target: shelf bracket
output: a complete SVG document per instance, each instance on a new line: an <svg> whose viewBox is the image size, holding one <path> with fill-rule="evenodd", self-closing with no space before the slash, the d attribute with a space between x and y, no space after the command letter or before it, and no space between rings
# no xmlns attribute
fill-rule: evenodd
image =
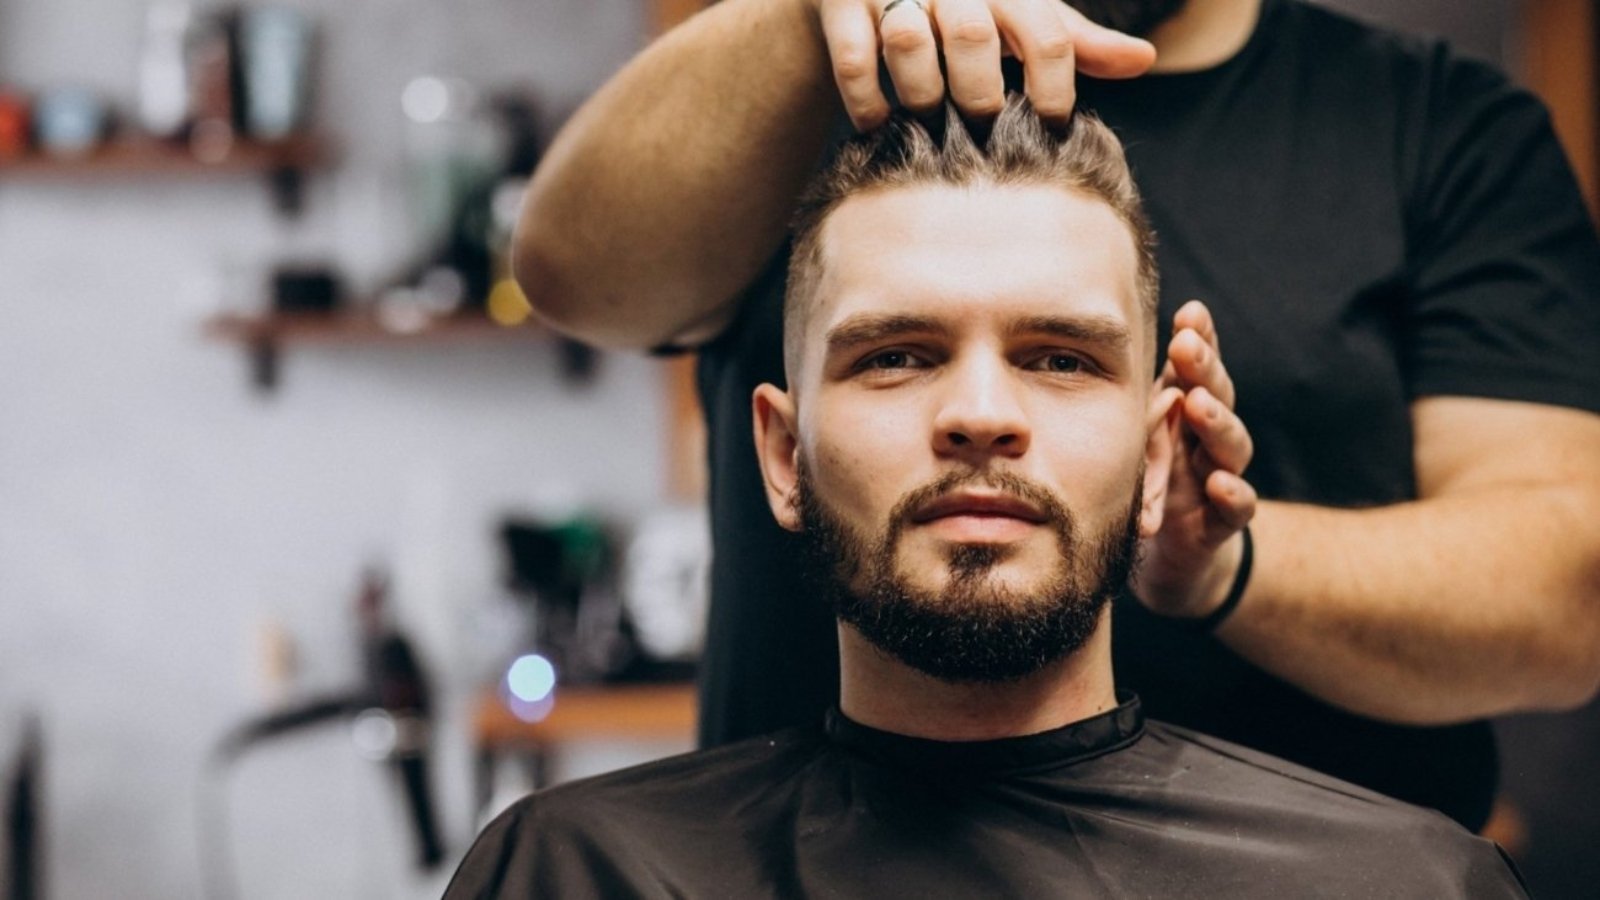
<svg viewBox="0 0 1600 900"><path fill-rule="evenodd" d="M260 336L251 341L249 351L252 384L260 394L272 394L279 384L281 355L278 343L272 336Z"/></svg>
<svg viewBox="0 0 1600 900"><path fill-rule="evenodd" d="M267 174L268 185L276 212L287 218L297 218L303 210L305 173L299 166L287 165L272 168Z"/></svg>

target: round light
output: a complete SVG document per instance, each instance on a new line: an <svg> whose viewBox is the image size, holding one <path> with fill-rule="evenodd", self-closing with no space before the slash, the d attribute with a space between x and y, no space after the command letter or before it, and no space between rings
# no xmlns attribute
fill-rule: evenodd
<svg viewBox="0 0 1600 900"><path fill-rule="evenodd" d="M537 654L530 654L517 658L508 671L506 681L508 689L515 698L527 703L537 703L549 698L555 687L556 675L553 665L545 658Z"/></svg>
<svg viewBox="0 0 1600 900"><path fill-rule="evenodd" d="M402 91L402 107L405 113L412 121L423 124L436 122L443 118L449 107L450 99L449 86L441 79L429 76L414 78Z"/></svg>
<svg viewBox="0 0 1600 900"><path fill-rule="evenodd" d="M397 747L398 729L391 715L382 709L373 708L365 710L355 717L351 727L351 734L358 753L367 759L380 760L387 758Z"/></svg>

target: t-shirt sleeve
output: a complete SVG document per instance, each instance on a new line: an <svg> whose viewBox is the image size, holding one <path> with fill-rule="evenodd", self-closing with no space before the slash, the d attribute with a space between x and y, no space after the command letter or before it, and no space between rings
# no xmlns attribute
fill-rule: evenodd
<svg viewBox="0 0 1600 900"><path fill-rule="evenodd" d="M1457 60L1441 50L1434 55L1422 110L1422 138L1407 227L1412 301L1401 326L1407 333L1407 372L1411 396L1458 395L1529 401L1600 411L1600 245L1574 177L1541 103L1488 66Z"/></svg>

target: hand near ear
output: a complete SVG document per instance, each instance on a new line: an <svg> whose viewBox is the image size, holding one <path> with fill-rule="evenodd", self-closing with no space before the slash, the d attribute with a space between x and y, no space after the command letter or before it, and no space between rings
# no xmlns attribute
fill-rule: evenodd
<svg viewBox="0 0 1600 900"><path fill-rule="evenodd" d="M1157 381L1156 390L1182 390L1178 444L1174 447L1160 528L1144 538L1142 558L1134 580L1134 593L1152 611L1173 617L1199 618L1213 610L1225 598L1243 554L1240 533L1254 515L1257 498L1253 487L1241 476L1253 453L1253 442L1242 421L1233 413L1233 384L1223 364L1212 318L1203 304L1193 300L1177 312L1166 367Z"/></svg>

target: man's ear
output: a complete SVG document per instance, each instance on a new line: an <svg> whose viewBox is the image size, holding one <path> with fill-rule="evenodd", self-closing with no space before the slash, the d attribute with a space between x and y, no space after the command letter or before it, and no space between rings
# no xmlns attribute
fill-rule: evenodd
<svg viewBox="0 0 1600 900"><path fill-rule="evenodd" d="M770 383L757 386L752 397L754 440L769 505L779 525L787 530L797 532L802 530L798 490L799 447L796 408L791 396Z"/></svg>
<svg viewBox="0 0 1600 900"><path fill-rule="evenodd" d="M1151 538L1159 531L1164 517L1166 498L1176 454L1181 446L1181 404L1184 394L1180 388L1168 387L1153 394L1147 419L1148 432L1145 453L1145 468L1139 527L1140 538Z"/></svg>

